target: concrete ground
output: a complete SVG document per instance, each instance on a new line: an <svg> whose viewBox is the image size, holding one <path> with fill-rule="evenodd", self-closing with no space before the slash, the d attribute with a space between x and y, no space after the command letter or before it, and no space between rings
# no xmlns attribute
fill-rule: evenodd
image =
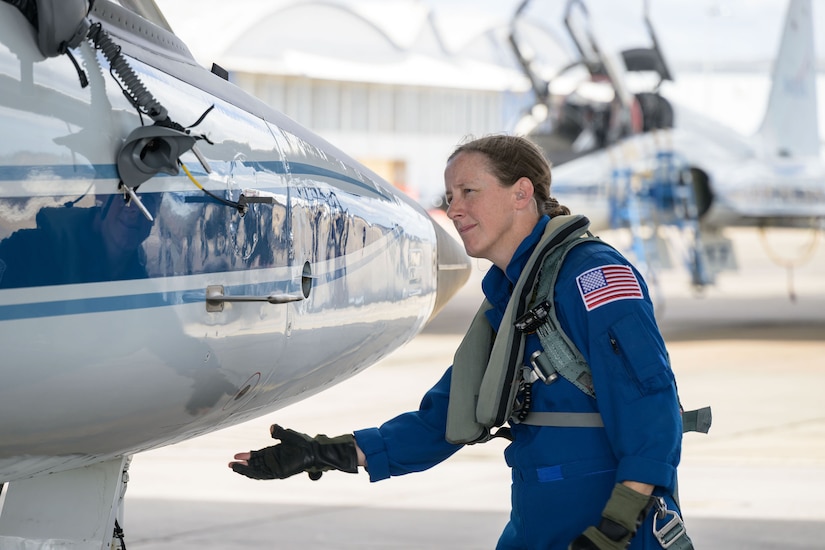
<svg viewBox="0 0 825 550"><path fill-rule="evenodd" d="M502 459L503 441L468 447L443 464L427 472L370 484L365 474L328 473L316 483L301 475L284 481L258 482L234 474L226 465L234 453L269 445L268 426L276 422L303 432L334 435L373 425L412 408L449 365L453 352L479 302L480 268L467 287L417 339L360 375L306 401L242 425L173 446L137 455L132 462L125 514L126 539L129 550L278 548L325 549L493 549L509 511L509 471ZM667 341L684 406L690 409L712 404L714 420L710 435L686 433L680 475L680 492L686 524L697 550L825 549L825 375L825 245L819 243L813 256L793 273L794 301L789 300L787 270L769 262L754 231L742 230L733 233L740 256L739 273L721 276L718 285L696 298L680 272L662 274L657 295L660 324ZM772 233L773 246L788 262L808 235L801 232Z"/></svg>

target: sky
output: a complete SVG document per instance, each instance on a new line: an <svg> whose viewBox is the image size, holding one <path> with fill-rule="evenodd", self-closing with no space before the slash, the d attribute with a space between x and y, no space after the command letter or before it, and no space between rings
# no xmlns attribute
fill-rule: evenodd
<svg viewBox="0 0 825 550"><path fill-rule="evenodd" d="M603 46L618 50L649 45L643 20L646 5L665 56L674 66L719 63L769 62L775 54L785 13L789 0L575 0L585 5ZM474 22L482 20L508 22L523 0L325 0L331 3L356 4L363 10L386 14L392 12L392 3L427 6L457 34ZM563 23L563 13L568 0L529 0L524 16L554 32L562 41L567 38ZM825 30L825 0L812 0L814 28ZM259 3L267 7L304 2L319 2L319 0L242 0L241 6ZM825 69L825 33L820 32L815 41L821 68ZM181 0L156 0L157 4L168 12L180 11ZM187 22L210 17L210 9L206 8L193 13L187 9ZM395 23L395 32L403 32L403 21ZM240 20L244 15L236 12L231 17ZM226 11L216 10L222 17L226 17ZM232 20L223 22L231 27Z"/></svg>
<svg viewBox="0 0 825 550"><path fill-rule="evenodd" d="M709 60L741 62L770 60L775 53L788 0L577 0L585 5L604 45L619 48L644 45L639 43L648 36L642 21L646 4L665 55L674 65L703 63ZM391 2L429 6L438 16L446 18L459 29L472 19L487 18L508 21L523 0L328 0L334 2L358 4L372 10L386 12ZM562 22L563 12L568 0L531 0L524 15L554 31L562 38L566 37ZM812 0L815 29L825 30L825 0ZM820 66L825 67L825 33L821 33L816 42ZM270 6L311 0L244 0ZM162 9L173 10L180 0L155 0ZM210 17L209 9L204 9L190 15L193 20Z"/></svg>
<svg viewBox="0 0 825 550"><path fill-rule="evenodd" d="M665 54L674 64L701 63L711 60L725 60L741 62L770 60L775 54L788 0L587 0L586 5L594 24L607 45L613 45L620 48L638 45L638 37L646 35L642 22L644 7L647 2L651 19ZM465 14L483 12L509 18L522 0L419 0L446 14ZM531 0L526 12L530 17L562 32L560 23L566 2L559 0ZM825 0L812 0L815 29L825 29ZM825 38L817 38L818 59L825 60Z"/></svg>

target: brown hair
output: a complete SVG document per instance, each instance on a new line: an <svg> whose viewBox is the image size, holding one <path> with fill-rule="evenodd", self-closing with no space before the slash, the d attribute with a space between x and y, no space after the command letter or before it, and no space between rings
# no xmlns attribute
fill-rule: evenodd
<svg viewBox="0 0 825 550"><path fill-rule="evenodd" d="M550 165L539 147L524 137L497 134L474 139L458 146L450 156L448 162L452 160L460 153L469 152L481 153L487 158L491 173L505 186L512 186L521 176L530 179L534 187L534 195L540 213L552 216L571 214L569 209L550 196L551 176Z"/></svg>

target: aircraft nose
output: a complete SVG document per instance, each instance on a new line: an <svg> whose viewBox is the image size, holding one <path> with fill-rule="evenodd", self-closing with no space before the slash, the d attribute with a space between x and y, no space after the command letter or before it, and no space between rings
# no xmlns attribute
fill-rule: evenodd
<svg viewBox="0 0 825 550"><path fill-rule="evenodd" d="M469 258L466 254L463 245L448 233L438 222L433 222L437 238L437 293L435 306L428 322L432 320L444 306L464 285L470 277L472 265Z"/></svg>

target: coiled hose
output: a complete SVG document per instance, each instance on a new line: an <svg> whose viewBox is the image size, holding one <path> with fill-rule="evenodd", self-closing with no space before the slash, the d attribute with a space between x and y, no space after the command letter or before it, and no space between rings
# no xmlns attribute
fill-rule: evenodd
<svg viewBox="0 0 825 550"><path fill-rule="evenodd" d="M156 122L163 125L172 125L166 109L160 104L143 84L139 77L133 70L122 55L120 46L113 42L109 35L102 27L100 23L93 23L90 28L88 36L93 42L96 48L100 50L109 62L112 71L117 75L124 93L136 107L144 112Z"/></svg>

